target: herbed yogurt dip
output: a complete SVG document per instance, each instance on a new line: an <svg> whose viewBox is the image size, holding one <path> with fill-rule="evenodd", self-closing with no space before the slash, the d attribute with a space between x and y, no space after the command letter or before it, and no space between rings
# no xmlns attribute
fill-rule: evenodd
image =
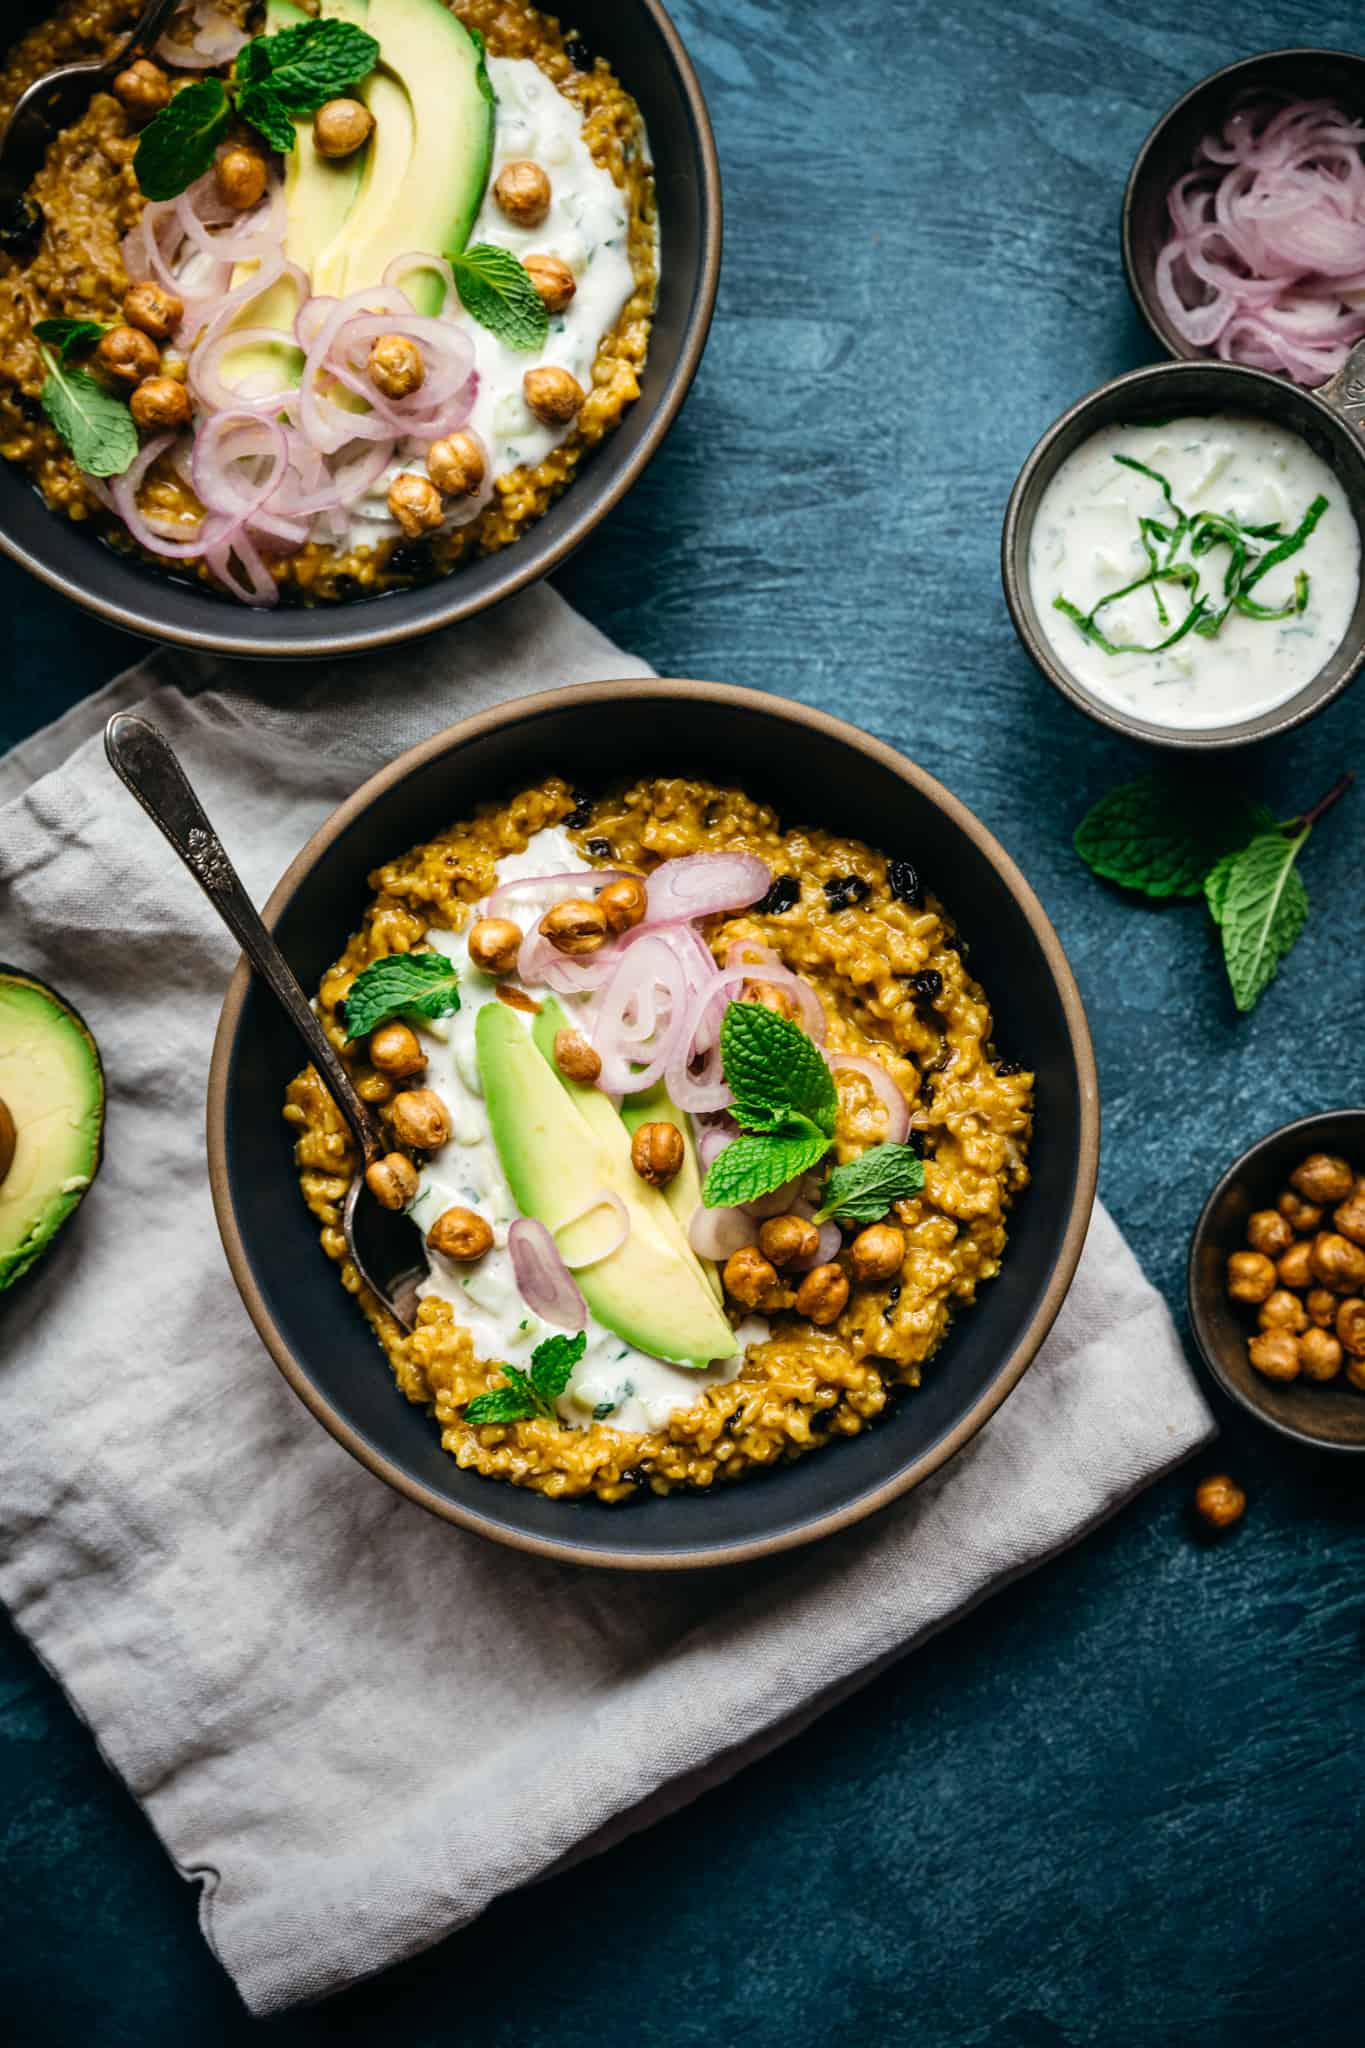
<svg viewBox="0 0 1365 2048"><path fill-rule="evenodd" d="M1063 462L1042 497L1031 537L1028 577L1037 615L1054 655L1075 681L1102 702L1173 729L1207 729L1238 723L1286 702L1308 683L1343 642L1355 607L1360 581L1360 545L1357 525L1338 477L1298 434L1268 421L1229 414L1102 429ZM1229 599L1229 583L1241 585L1243 609ZM1181 631L1196 604L1201 616Z"/></svg>

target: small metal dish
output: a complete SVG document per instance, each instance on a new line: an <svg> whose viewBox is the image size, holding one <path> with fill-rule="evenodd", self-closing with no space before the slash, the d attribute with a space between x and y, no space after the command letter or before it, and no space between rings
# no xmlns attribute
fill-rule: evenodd
<svg viewBox="0 0 1365 2048"><path fill-rule="evenodd" d="M1326 1383L1269 1381L1255 1371L1248 1359L1248 1338L1255 1332L1247 1309L1227 1299L1225 1288L1226 1257L1244 1246L1246 1220L1254 1210L1273 1205L1288 1176L1310 1152L1338 1153L1365 1171L1365 1109L1346 1109L1300 1118L1266 1135L1235 1161L1214 1188L1194 1228L1187 1270L1188 1307L1193 1333L1207 1368L1224 1392L1257 1419L1286 1438L1315 1449L1365 1454L1365 1396L1339 1379Z"/></svg>

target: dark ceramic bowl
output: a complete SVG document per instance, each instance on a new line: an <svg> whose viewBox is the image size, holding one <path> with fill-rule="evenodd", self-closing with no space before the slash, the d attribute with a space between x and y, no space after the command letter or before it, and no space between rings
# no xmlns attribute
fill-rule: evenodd
<svg viewBox="0 0 1365 2048"><path fill-rule="evenodd" d="M997 1043L1038 1073L1032 1185L1015 1208L1003 1270L954 1326L919 1390L899 1402L881 1425L784 1468L702 1496L649 1497L623 1506L552 1500L459 1470L427 1414L404 1401L375 1342L323 1253L299 1194L280 1103L301 1058L296 1039L267 994L239 969L225 1001L209 1081L208 1144L214 1202L232 1272L264 1342L294 1390L340 1443L395 1489L446 1519L521 1548L568 1560L621 1568L674 1568L737 1561L800 1544L854 1522L913 1487L960 1449L1014 1388L1051 1326L1076 1268L1091 1210L1100 1142L1097 1079L1082 1002L1058 940L1039 903L1004 850L951 794L896 752L837 720L783 700L716 684L638 681L598 684L522 699L437 735L371 779L312 839L277 886L264 914L305 987L314 987L361 918L368 873L395 850L434 833L491 796L540 780L551 768L590 789L638 772L698 773L744 783L790 818L819 824L909 855L950 906L972 948L972 965L993 999Z"/></svg>
<svg viewBox="0 0 1365 2048"><path fill-rule="evenodd" d="M1047 430L1026 461L1008 502L1002 541L1002 574L1007 604L1018 635L1039 670L1072 704L1106 727L1151 744L1187 752L1212 751L1240 746L1286 731L1312 717L1343 692L1365 665L1365 580L1361 584L1352 618L1341 647L1307 684L1287 702L1232 725L1200 730L1168 728L1131 714L1092 695L1059 661L1043 629L1029 584L1028 557L1034 522L1044 493L1064 460L1095 434L1110 425L1155 421L1185 414L1234 412L1267 418L1296 431L1335 473L1355 517L1365 553L1365 441L1350 418L1358 403L1343 390L1336 404L1268 372L1202 360L1158 365L1121 375L1081 399ZM1355 354L1365 366L1365 342Z"/></svg>
<svg viewBox="0 0 1365 2048"><path fill-rule="evenodd" d="M1310 1152L1324 1151L1343 1155L1360 1171L1365 1171L1365 1109L1346 1109L1302 1118L1277 1129L1248 1149L1226 1172L1207 1201L1193 1233L1187 1271L1188 1306L1194 1335L1208 1369L1225 1393L1265 1425L1303 1445L1343 1452L1365 1453L1365 1396L1339 1379L1326 1383L1269 1381L1248 1362L1248 1340L1257 1330L1253 1311L1228 1299L1225 1289L1225 1262L1230 1254L1244 1247L1246 1219L1257 1209L1272 1206L1290 1174Z"/></svg>
<svg viewBox="0 0 1365 2048"><path fill-rule="evenodd" d="M416 638L482 611L555 570L617 505L642 473L680 411L701 359L714 309L721 253L722 211L718 161L702 91L679 37L659 0L574 0L573 25L592 50L606 56L642 109L654 155L662 253L659 298L640 398L547 514L512 546L467 565L424 588L327 608L255 611L126 559L50 512L21 472L0 461L0 548L40 579L116 626L162 641L244 657L339 657ZM49 11L41 0L23 0L15 30L21 31Z"/></svg>

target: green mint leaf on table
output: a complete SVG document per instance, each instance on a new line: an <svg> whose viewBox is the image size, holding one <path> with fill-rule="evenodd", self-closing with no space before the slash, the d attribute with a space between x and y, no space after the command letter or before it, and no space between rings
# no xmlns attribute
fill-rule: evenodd
<svg viewBox="0 0 1365 2048"><path fill-rule="evenodd" d="M1172 777L1153 777L1121 787L1095 805L1078 826L1073 840L1077 851L1094 872L1111 881L1159 899L1199 896L1209 875L1224 856L1239 851L1255 833L1274 821L1264 807L1232 792L1210 790Z"/></svg>
<svg viewBox="0 0 1365 2048"><path fill-rule="evenodd" d="M736 1098L733 1113L737 1122L746 1130L768 1130L795 1117L804 1119L832 1140L839 1102L831 1073L814 1042L798 1025L757 1003L733 1002L727 1007L721 1030L722 1071Z"/></svg>
<svg viewBox="0 0 1365 2048"><path fill-rule="evenodd" d="M1231 861L1221 893L1220 922L1226 967L1236 1006L1242 1013L1251 1010L1300 936L1308 911L1308 894L1296 866L1297 857L1312 828L1306 824L1294 833L1274 829L1261 833Z"/></svg>
<svg viewBox="0 0 1365 2048"><path fill-rule="evenodd" d="M436 951L389 955L365 968L352 985L343 1005L349 1038L357 1040L368 1035L381 1024L399 1017L409 1021L435 1020L460 1009L457 971L446 956Z"/></svg>
<svg viewBox="0 0 1365 2048"><path fill-rule="evenodd" d="M505 1362L501 1367L506 1384L474 1398L465 1408L466 1420L477 1426L540 1418L556 1420L554 1403L564 1394L574 1367L583 1356L586 1346L585 1332L572 1337L557 1334L542 1342L533 1352L530 1375Z"/></svg>
<svg viewBox="0 0 1365 2048"><path fill-rule="evenodd" d="M519 351L534 351L542 347L549 334L549 315L528 273L512 252L492 244L478 243L450 257L459 298L466 312L508 346Z"/></svg>
<svg viewBox="0 0 1365 2048"><path fill-rule="evenodd" d="M82 471L92 477L102 478L124 474L139 453L139 437L128 406L85 371L67 368L44 347L43 354L48 373L41 392L42 408Z"/></svg>
<svg viewBox="0 0 1365 2048"><path fill-rule="evenodd" d="M380 46L374 37L351 23L322 18L255 39L240 52L234 72L240 84L262 88L287 114L309 115L330 99L342 94L372 73L380 61Z"/></svg>
<svg viewBox="0 0 1365 2048"><path fill-rule="evenodd" d="M255 127L274 150L287 154L296 147L296 132L292 116L265 85L251 84L240 93L238 110L243 119Z"/></svg>
<svg viewBox="0 0 1365 2048"><path fill-rule="evenodd" d="M185 86L143 131L133 163L139 187L147 199L161 201L177 197L212 167L218 145L230 125L231 104L223 81L211 77Z"/></svg>
<svg viewBox="0 0 1365 2048"><path fill-rule="evenodd" d="M65 363L73 352L96 346L107 330L103 323L91 320L63 317L37 321L32 329L36 338L55 352L60 362Z"/></svg>
<svg viewBox="0 0 1365 2048"><path fill-rule="evenodd" d="M907 1199L924 1188L924 1164L909 1145L888 1142L871 1147L858 1158L832 1170L822 1192L821 1206L813 1220L818 1223L832 1217L859 1224L880 1222L895 1202Z"/></svg>
<svg viewBox="0 0 1365 2048"><path fill-rule="evenodd" d="M829 1150L831 1139L805 1121L763 1134L744 1134L728 1143L717 1155L707 1174L703 1190L703 1204L709 1207L737 1207L771 1193L816 1166Z"/></svg>

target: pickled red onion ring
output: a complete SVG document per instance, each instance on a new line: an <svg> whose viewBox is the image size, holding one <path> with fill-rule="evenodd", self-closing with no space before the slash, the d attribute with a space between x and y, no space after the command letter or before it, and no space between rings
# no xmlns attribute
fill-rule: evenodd
<svg viewBox="0 0 1365 2048"><path fill-rule="evenodd" d="M734 1252L756 1240L753 1222L743 1209L699 1206L689 1220L688 1233L690 1247L701 1257L722 1263Z"/></svg>
<svg viewBox="0 0 1365 2048"><path fill-rule="evenodd" d="M761 859L744 853L694 854L666 860L650 874L647 884L648 904L646 923L690 919L748 907L767 894L772 885L771 871Z"/></svg>
<svg viewBox="0 0 1365 2048"><path fill-rule="evenodd" d="M613 1189L603 1188L596 1191L582 1207L554 1227L551 1233L556 1242L561 1234L599 1209L610 1208L617 1219L617 1233L603 1248L571 1262L561 1250L560 1254L569 1273L581 1271L600 1263L620 1249L628 1239L631 1227L629 1214L622 1196Z"/></svg>
<svg viewBox="0 0 1365 2048"><path fill-rule="evenodd" d="M880 1063L873 1059L825 1049L824 1056L833 1074L843 1069L855 1072L865 1078L887 1112L885 1142L903 1143L908 1135L910 1116L909 1104L892 1077Z"/></svg>
<svg viewBox="0 0 1365 2048"><path fill-rule="evenodd" d="M518 1290L527 1307L543 1321L576 1334L587 1328L588 1308L546 1225L532 1218L517 1218L508 1229L508 1247Z"/></svg>

